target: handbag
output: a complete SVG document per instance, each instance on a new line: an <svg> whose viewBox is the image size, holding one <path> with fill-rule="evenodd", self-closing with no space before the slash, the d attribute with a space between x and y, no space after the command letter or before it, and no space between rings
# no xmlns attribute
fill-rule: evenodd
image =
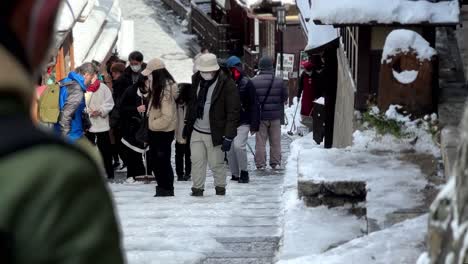
<svg viewBox="0 0 468 264"><path fill-rule="evenodd" d="M86 132L90 129L92 125L88 111L87 112L88 107L86 104L86 100L85 103L85 107L81 115L82 123L83 130ZM90 101L89 99L89 103L90 105L94 94L94 93L91 96Z"/></svg>

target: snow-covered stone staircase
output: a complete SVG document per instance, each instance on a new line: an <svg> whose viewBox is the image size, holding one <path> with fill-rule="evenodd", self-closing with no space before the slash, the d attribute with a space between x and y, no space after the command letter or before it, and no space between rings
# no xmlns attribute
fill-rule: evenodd
<svg viewBox="0 0 468 264"><path fill-rule="evenodd" d="M190 197L191 182L175 182L175 197L163 198L154 198L154 184L111 184L124 237L124 247L130 264L155 263L186 263L209 264L219 263L266 264L274 263L282 233L282 202L284 171L254 171L253 156L249 153L251 173L251 184L240 184L233 182L228 182L227 197L220 197L215 195L213 180L210 172L207 181L204 197ZM289 150L290 139L284 138L283 143L283 148L286 154ZM249 143L254 147L254 138L250 138Z"/></svg>

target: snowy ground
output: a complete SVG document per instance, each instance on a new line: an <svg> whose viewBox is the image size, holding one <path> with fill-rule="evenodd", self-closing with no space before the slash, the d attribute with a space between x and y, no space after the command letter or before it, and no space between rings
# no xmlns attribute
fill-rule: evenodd
<svg viewBox="0 0 468 264"><path fill-rule="evenodd" d="M296 139L292 144L286 172L283 198L284 220L283 240L279 255L279 264L340 263L415 263L419 255L424 249L424 237L426 233L427 216L423 216L392 226L386 223L387 217L395 211L402 211L424 205L424 189L429 183L418 166L400 160L398 153L411 150L436 156L440 155L430 137L423 131L419 131L408 122L409 129L418 134L420 139L414 146L403 140L398 140L390 136L378 136L373 130L359 131L354 134L354 145L346 149L336 149L326 150L314 143L311 134L305 137ZM308 208L298 197L297 187L299 175L312 180L351 179L367 181L368 193L366 205L368 218L382 230L365 237L368 224L365 218L359 219L355 216L349 214L345 208L328 208L324 207ZM291 114L291 109L286 112Z"/></svg>
<svg viewBox="0 0 468 264"><path fill-rule="evenodd" d="M260 172L254 170L253 156L249 153L249 158L252 180L249 184L228 183L227 196L223 197L216 196L214 192L213 179L210 172L207 182L205 197L190 197L191 182L175 182L175 197L165 198L154 198L154 184L110 184L113 193L124 236L124 248L127 254L129 264L214 263L247 263L252 260L256 263L267 264L273 262L281 235L281 200L283 188L283 173L270 171ZM283 142L283 148L286 152L290 141L286 138ZM254 138L250 137L249 142L254 148Z"/></svg>
<svg viewBox="0 0 468 264"><path fill-rule="evenodd" d="M194 36L185 33L186 28L180 20L174 16L172 11L167 10L159 0L129 0L125 1L121 1L121 8L124 19L130 20L134 20L135 45L135 49L139 50L144 54L146 62L155 57L161 58L166 64L166 66L178 83L187 82L191 82L193 63L189 53L189 46L194 40Z"/></svg>

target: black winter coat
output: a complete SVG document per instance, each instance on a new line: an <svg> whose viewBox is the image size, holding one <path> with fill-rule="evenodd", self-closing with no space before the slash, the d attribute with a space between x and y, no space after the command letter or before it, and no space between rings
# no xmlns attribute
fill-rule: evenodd
<svg viewBox="0 0 468 264"><path fill-rule="evenodd" d="M223 72L219 72L217 83L212 95L210 113L209 112L212 141L214 146L220 146L223 142L223 137L232 139L236 137L240 118L240 98L238 90L234 81L230 78L226 76ZM189 129L192 130L197 118L197 97L198 87L201 80L200 73L195 73L192 78L192 85L191 94L186 116L186 123Z"/></svg>
<svg viewBox="0 0 468 264"><path fill-rule="evenodd" d="M126 89L121 98L119 103L118 108L120 114L121 132L124 139L132 145L139 148L143 148L143 144L136 140L136 134L140 127L143 120L141 114L137 111L137 107L141 105L141 98L137 94L138 89L135 84Z"/></svg>
<svg viewBox="0 0 468 264"><path fill-rule="evenodd" d="M136 73L131 69L131 66L129 66L125 69L124 74L125 79L126 77L127 82L131 84L135 84L138 79L139 76L144 69L146 69L147 65L146 63L143 63L141 68L140 72Z"/></svg>
<svg viewBox="0 0 468 264"><path fill-rule="evenodd" d="M110 115L110 125L112 128L116 128L120 126L120 112L119 107L122 96L127 89L131 86L131 83L129 83L126 77L122 75L121 77L114 81L113 80L112 89L113 99L115 103L115 106Z"/></svg>
<svg viewBox="0 0 468 264"><path fill-rule="evenodd" d="M255 88L251 80L247 76L242 76L236 83L239 91L241 104L240 120L240 124L243 125L247 124L250 125L252 131L258 131L259 127L259 119L260 115L259 110L259 104L257 99L256 92Z"/></svg>
<svg viewBox="0 0 468 264"><path fill-rule="evenodd" d="M252 80L260 106L263 110L261 114L261 121L280 120L283 118L284 104L287 100L288 96L288 92L281 78L276 78L273 71L263 71L256 75ZM270 93L266 99L264 98L267 96L270 85L272 86Z"/></svg>

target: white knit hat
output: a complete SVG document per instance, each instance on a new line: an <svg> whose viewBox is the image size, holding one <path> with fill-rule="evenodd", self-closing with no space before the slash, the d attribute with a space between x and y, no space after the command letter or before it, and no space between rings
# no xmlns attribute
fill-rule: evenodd
<svg viewBox="0 0 468 264"><path fill-rule="evenodd" d="M198 71L203 72L210 72L217 71L221 68L220 67L218 63L216 55L215 55L211 53L201 55L197 60L196 63L197 63L196 67Z"/></svg>

